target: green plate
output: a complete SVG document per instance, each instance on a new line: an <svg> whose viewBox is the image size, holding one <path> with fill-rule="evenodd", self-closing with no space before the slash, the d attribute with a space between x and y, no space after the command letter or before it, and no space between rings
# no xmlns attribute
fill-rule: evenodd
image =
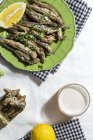
<svg viewBox="0 0 93 140"><path fill-rule="evenodd" d="M57 9L59 13L62 17L66 26L67 26L71 27L65 31L65 36L67 37L64 41L60 41L57 43L53 43L51 46L55 53L53 55L49 56L46 57L48 58L46 58L44 63L43 64L39 63L32 65L29 66L25 65L17 59L18 58L14 56L11 52L4 48L5 47L0 46L0 52L3 57L10 63L15 67L20 69L30 71L34 71L47 70L51 69L58 64L64 60L64 59L71 50L73 46L75 33L75 29L74 16L66 4L63 0L55 0L57 1L51 0L43 0L43 1L48 3L52 5ZM0 7L0 12L9 5L16 2L27 2L27 0L6 0L4 4ZM0 31L0 34L3 34L3 31Z"/></svg>

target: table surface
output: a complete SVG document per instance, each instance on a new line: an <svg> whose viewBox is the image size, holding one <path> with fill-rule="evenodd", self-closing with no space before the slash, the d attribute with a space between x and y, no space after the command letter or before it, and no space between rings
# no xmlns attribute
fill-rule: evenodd
<svg viewBox="0 0 93 140"><path fill-rule="evenodd" d="M0 68L4 70L6 74L5 75L4 77L0 78L0 96L2 96L3 90L3 88L9 88L14 89L19 88L21 89L21 93L26 95L26 102L27 102L25 110L21 113L11 122L5 128L1 129L0 130L0 140L16 140L20 138L26 134L36 123L46 123L53 124L59 122L61 122L67 119L60 113L56 105L56 99L55 94L58 89L63 86L70 83L77 83L82 85L86 87L88 90L90 94L91 98L91 103L89 108L87 112L83 115L79 117L84 132L86 136L87 140L93 140L93 61L93 10L82 32L76 41L73 49L71 52L64 61L61 66L57 73L53 74L55 75L50 74L45 82L42 82L35 78L30 74L26 73L28 72L23 72L19 70L17 70L11 66L5 61L0 58ZM93 0L84 0L92 7L93 7Z"/></svg>

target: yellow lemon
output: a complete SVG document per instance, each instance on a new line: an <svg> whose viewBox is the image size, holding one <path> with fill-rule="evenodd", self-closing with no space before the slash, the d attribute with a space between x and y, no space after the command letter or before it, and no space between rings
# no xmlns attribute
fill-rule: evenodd
<svg viewBox="0 0 93 140"><path fill-rule="evenodd" d="M18 2L16 3L15 3L11 5L5 9L0 13L0 27L7 28L8 28L12 26L12 24L16 24L18 21L19 23L19 21L22 17L25 11L26 7L26 3L22 2Z"/></svg>
<svg viewBox="0 0 93 140"><path fill-rule="evenodd" d="M36 125L32 130L31 135L31 140L56 140L56 137L53 129L52 126L51 126L47 124L40 124Z"/></svg>

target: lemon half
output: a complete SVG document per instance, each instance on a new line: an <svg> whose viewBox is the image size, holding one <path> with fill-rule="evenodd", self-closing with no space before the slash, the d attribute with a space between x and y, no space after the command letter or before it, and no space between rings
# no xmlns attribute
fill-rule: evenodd
<svg viewBox="0 0 93 140"><path fill-rule="evenodd" d="M13 24L17 24L15 23L19 22L23 15L25 11L26 7L26 3L22 2L18 2L16 3L15 3L9 6L0 13L0 27L7 28L11 27L12 25Z"/></svg>
<svg viewBox="0 0 93 140"><path fill-rule="evenodd" d="M56 140L56 137L53 129L52 126L51 126L47 124L40 124L36 125L33 129L31 133L31 139L29 140Z"/></svg>

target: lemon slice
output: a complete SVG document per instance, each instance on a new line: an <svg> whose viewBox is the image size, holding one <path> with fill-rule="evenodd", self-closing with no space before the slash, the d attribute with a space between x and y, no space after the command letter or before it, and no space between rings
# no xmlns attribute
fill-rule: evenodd
<svg viewBox="0 0 93 140"><path fill-rule="evenodd" d="M14 24L17 24L15 23L19 22L23 15L25 11L26 7L26 3L22 2L18 2L16 3L15 3L11 5L7 8L3 10L0 14L0 27L7 28L11 27L13 23Z"/></svg>

